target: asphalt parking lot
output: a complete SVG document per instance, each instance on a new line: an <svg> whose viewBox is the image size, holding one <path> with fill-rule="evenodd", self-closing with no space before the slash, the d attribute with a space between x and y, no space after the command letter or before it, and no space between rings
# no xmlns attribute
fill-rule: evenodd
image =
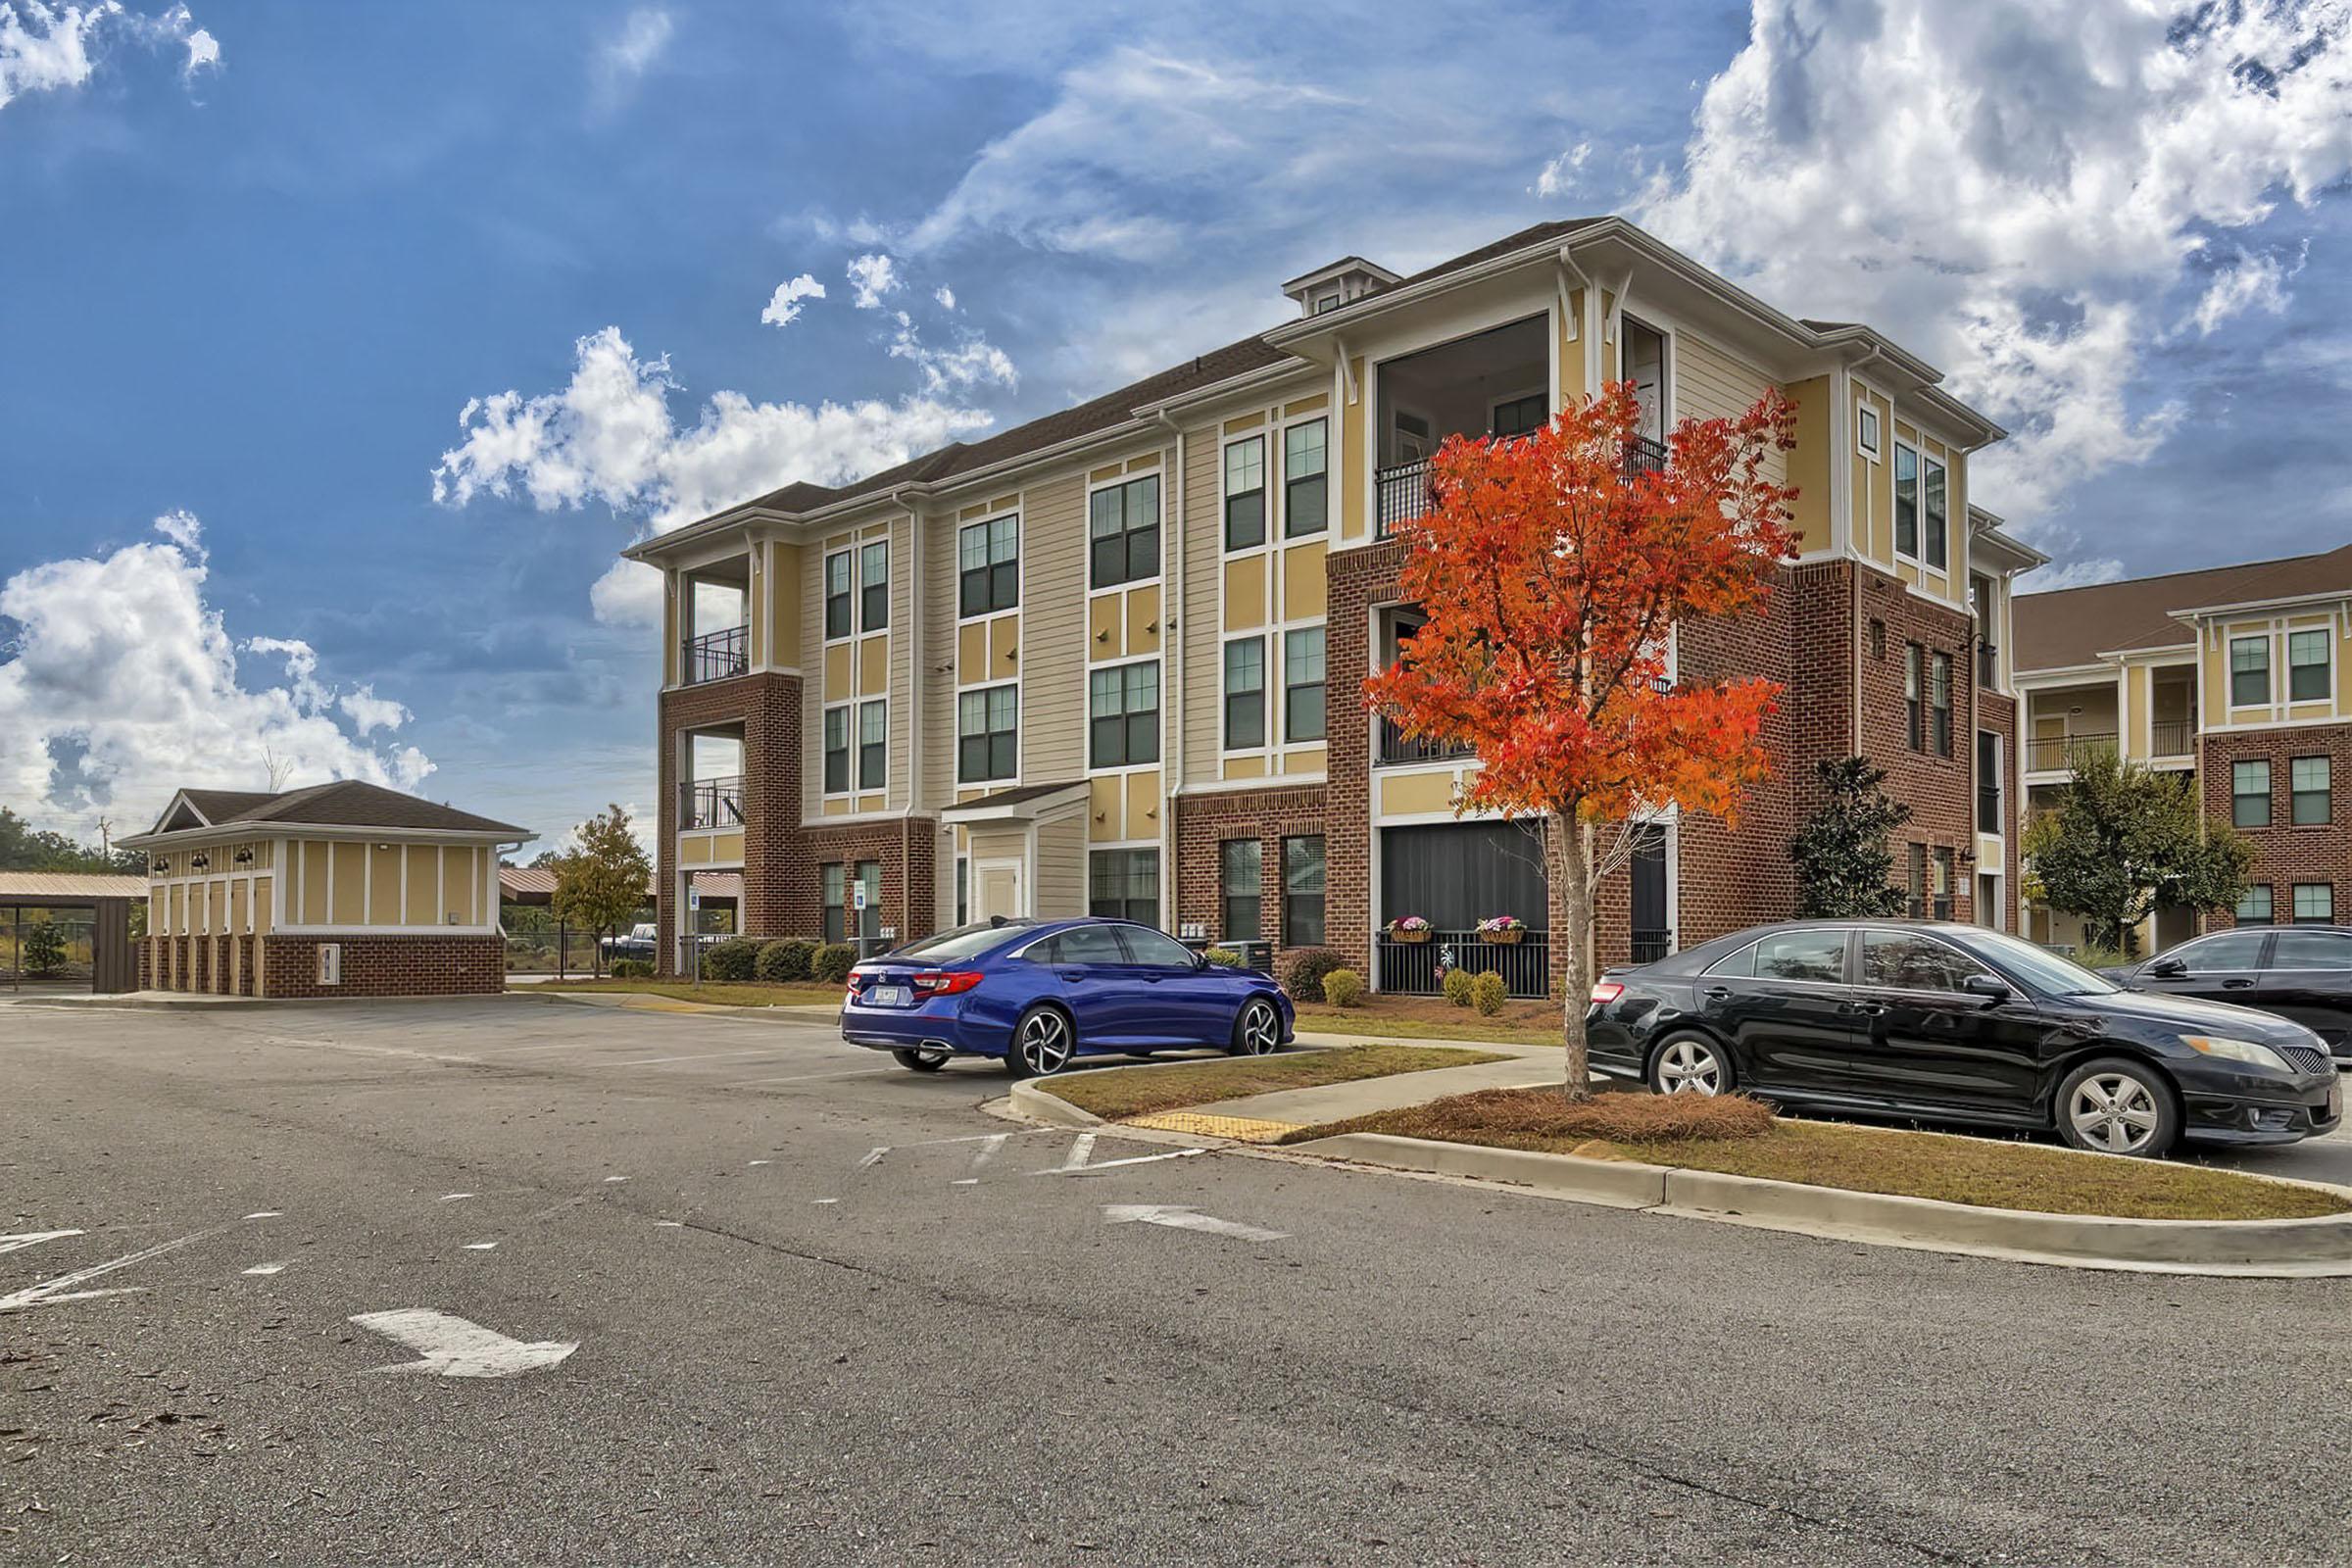
<svg viewBox="0 0 2352 1568"><path fill-rule="evenodd" d="M923 1078L840 1044L820 1022L634 1012L520 998L479 1003L308 1005L195 1015L0 1006L0 1560L125 1563L291 1561L776 1562L2337 1562L2346 1555L2336 1433L2351 1386L2330 1325L2352 1321L2352 1281L2244 1282L2056 1270L1887 1250L1119 1137L1023 1129L982 1111L1005 1080L978 1063Z"/></svg>

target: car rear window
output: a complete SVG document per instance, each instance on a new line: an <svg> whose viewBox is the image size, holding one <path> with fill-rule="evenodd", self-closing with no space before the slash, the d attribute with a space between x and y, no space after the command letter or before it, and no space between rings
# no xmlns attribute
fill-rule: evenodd
<svg viewBox="0 0 2352 1568"><path fill-rule="evenodd" d="M893 958L919 959L936 962L975 957L1012 941L1024 934L1027 925L1008 923L1000 925L992 923L962 927L915 942L893 953Z"/></svg>
<svg viewBox="0 0 2352 1568"><path fill-rule="evenodd" d="M1842 983L1846 935L1842 930L1784 932L1768 936L1711 965L1706 972L1711 975L1741 976L1834 983Z"/></svg>
<svg viewBox="0 0 2352 1568"><path fill-rule="evenodd" d="M1115 931L1107 925L1072 927L1029 948L1024 956L1033 961L1051 964L1125 964L1130 960Z"/></svg>
<svg viewBox="0 0 2352 1568"><path fill-rule="evenodd" d="M2278 933L2270 967L2282 970L2343 970L2352 967L2352 933L2284 930Z"/></svg>

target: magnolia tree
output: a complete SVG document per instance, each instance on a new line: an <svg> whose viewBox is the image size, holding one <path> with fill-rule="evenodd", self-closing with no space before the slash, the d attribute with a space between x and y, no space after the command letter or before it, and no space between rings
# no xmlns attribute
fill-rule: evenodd
<svg viewBox="0 0 2352 1568"><path fill-rule="evenodd" d="M1551 880L1567 908L1564 1086L1572 1100L1590 1095L1586 1024L1594 900L1601 881L1632 858L1644 821L1667 808L1736 820L1742 790L1769 774L1758 733L1781 689L1760 677L1714 684L1667 681L1668 633L1680 623L1760 611L1780 562L1793 555L1787 509L1795 492L1766 477L1768 457L1792 446L1793 407L1775 391L1736 419L1686 420L1673 431L1663 468L1632 462L1640 411L1630 381L1562 412L1549 426L1508 443L1449 438L1431 461L1432 506L1396 531L1410 547L1399 589L1428 614L1396 663L1366 681L1366 703L1411 737L1476 748L1481 765L1457 796L1454 809L1544 818Z"/></svg>

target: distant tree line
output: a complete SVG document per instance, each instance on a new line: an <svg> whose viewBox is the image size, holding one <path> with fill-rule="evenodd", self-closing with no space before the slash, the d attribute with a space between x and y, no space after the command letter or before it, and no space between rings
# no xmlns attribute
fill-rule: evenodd
<svg viewBox="0 0 2352 1568"><path fill-rule="evenodd" d="M144 858L138 852L116 850L111 855L59 833L34 829L11 808L0 807L0 870L141 874L145 868Z"/></svg>

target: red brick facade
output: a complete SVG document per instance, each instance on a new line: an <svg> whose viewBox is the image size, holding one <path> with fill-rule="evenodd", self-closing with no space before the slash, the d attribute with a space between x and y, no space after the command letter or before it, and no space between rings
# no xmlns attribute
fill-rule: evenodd
<svg viewBox="0 0 2352 1568"><path fill-rule="evenodd" d="M2249 885L2271 887L2274 923L2286 924L2294 919L2294 887L2328 885L2329 918L2339 924L2352 919L2352 834L2345 831L2342 799L2352 788L2352 724L2328 724L2202 736L2198 769L2206 814L2221 821L2232 821L2234 762L2261 760L2270 762L2271 826L2242 828L2255 851L2246 878ZM2298 826L2292 822L2291 764L2294 758L2329 758L2329 823ZM2205 929L2218 929L2236 924L2233 910L2220 910L2205 916Z"/></svg>
<svg viewBox="0 0 2352 1568"><path fill-rule="evenodd" d="M1258 940L1271 944L1276 956L1293 945L1283 923L1283 839L1296 836L1326 837L1326 945L1331 943L1329 926L1337 906L1330 890L1330 863L1333 852L1325 786L1267 786L1183 795L1175 801L1176 884L1175 917L1179 931L1196 924L1212 938L1232 937L1223 917L1222 846L1227 840L1253 840L1260 845Z"/></svg>
<svg viewBox="0 0 2352 1568"><path fill-rule="evenodd" d="M273 998L365 998L496 995L505 989L505 943L498 935L456 935L436 932L416 935L320 936L284 935L150 937L140 942L140 987L187 993ZM331 943L341 946L340 984L319 985L318 947Z"/></svg>

